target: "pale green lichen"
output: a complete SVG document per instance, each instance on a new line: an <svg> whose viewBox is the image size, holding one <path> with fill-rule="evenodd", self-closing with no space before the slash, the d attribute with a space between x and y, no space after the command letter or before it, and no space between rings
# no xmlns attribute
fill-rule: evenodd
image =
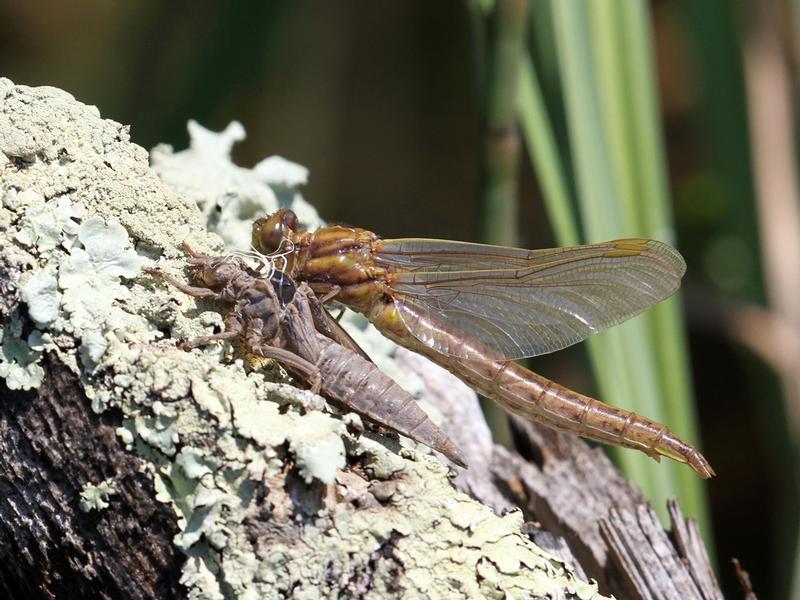
<svg viewBox="0 0 800 600"><path fill-rule="evenodd" d="M376 597L401 594L411 598L499 598L529 596L534 589L536 597L565 597L596 594L595 587L563 573L563 565L531 544L519 531L523 520L518 510L499 518L489 509L453 492L446 478L446 470L432 458L422 457L417 462L406 462L388 483L395 488L386 503L363 510L338 509L333 516L335 527L331 529L307 528L293 544L271 543L263 548L276 588L287 589L293 583L318 578L319 573L332 569L331 582L358 577L359 560L373 560L376 573L372 594ZM339 480L339 488L357 497L370 485L363 478L352 475ZM335 594L338 590L332 584L330 588L294 589L294 597L309 598ZM382 454L373 443L365 440L362 450ZM395 580L390 573L402 566L402 575ZM299 546L306 551L297 553Z"/></svg>
<svg viewBox="0 0 800 600"><path fill-rule="evenodd" d="M215 568L213 572L209 564L202 556L196 555L190 555L184 565L182 571L180 582L184 586L191 591L191 597L196 600L223 600L227 597L222 593L221 588L218 568ZM211 566L217 567L212 562ZM256 600L252 596L247 597Z"/></svg>
<svg viewBox="0 0 800 600"><path fill-rule="evenodd" d="M178 426L176 422L177 410L174 406L166 405L157 400L152 407L153 416L145 415L137 415L134 420L135 431L142 440L168 457L176 453L176 447L179 442Z"/></svg>
<svg viewBox="0 0 800 600"><path fill-rule="evenodd" d="M299 425L292 429L288 437L290 448L296 458L299 473L309 485L314 478L328 485L334 483L337 472L345 466L345 449L342 437L345 431L342 421L332 419L322 413L312 412L300 421Z"/></svg>
<svg viewBox="0 0 800 600"><path fill-rule="evenodd" d="M79 330L99 332L103 324L116 321L121 310L116 300L123 300L129 297L129 289L121 283L121 278L132 278L137 276L143 260L132 249L126 248L130 243L128 234L120 224L112 221L106 224L101 217L95 216L83 222L79 228L78 237L84 248L75 248L61 258L58 281L60 288L64 290L62 302L64 308L70 315L70 320Z"/></svg>
<svg viewBox="0 0 800 600"><path fill-rule="evenodd" d="M29 251L49 258L43 267L30 270L21 279L20 294L28 309L28 315L40 329L56 334L67 334L81 340L77 351L85 369L91 370L107 350L111 336L126 337L137 336L142 341L156 337L157 331L147 320L124 310L119 303L130 296L129 288L121 284L121 278L132 278L138 275L143 260L130 247L130 239L124 228L114 221L107 222L100 216L91 217L78 224L74 219L83 212L62 197L57 202L41 205L36 202L15 204L22 212L17 222L20 228L14 238L21 243L19 232L39 232L35 235L20 236L32 245ZM45 338L40 335L34 338L39 346L38 352L26 352L20 339L7 334L2 345L7 367L0 366L0 374L12 385L29 389L41 383L41 368L36 365L42 350L55 350L58 346L51 335ZM60 224L45 230L32 226L28 215L33 209L37 215L46 214Z"/></svg>
<svg viewBox="0 0 800 600"><path fill-rule="evenodd" d="M83 512L89 512L92 510L101 510L109 507L109 496L119 493L112 479L107 479L96 485L89 483L85 484L80 496L79 507Z"/></svg>
<svg viewBox="0 0 800 600"><path fill-rule="evenodd" d="M190 598L314 598L364 592L368 597L594 597L597 586L576 580L562 564L537 548L520 531L521 517L517 511L501 517L452 489L448 470L424 449L398 451L397 443L377 434L354 435L360 421L329 409L319 397L246 370L227 343L188 353L177 349L172 340L157 341L156 323L181 339L207 333L219 319L196 318L214 306L202 305L149 276L133 279L140 264L127 240L133 236L140 254L161 255L161 267L178 275L186 262L177 244L188 239L197 249L220 252L219 240L205 232L197 209L162 186L147 168L145 152L127 142L127 131L61 92L18 87L0 78L0 159L10 156L36 157L24 171L2 170L0 222L8 224L27 272L20 282L29 317L42 330L22 341L20 327L6 320L3 345L24 350L28 358L1 359L0 365L35 366L42 351L51 351L80 372L82 386L96 411L116 406L124 416L117 433L122 443L142 458L142 468L153 476L157 498L173 506L179 530L174 542L187 557L180 579ZM233 236L249 238L248 212L275 210L275 201L288 202L308 222L297 188L306 175L274 159L250 171L230 164L230 146L244 134L236 126L219 135L193 128L191 153L154 152L153 163L167 182L181 182L186 192L206 193L211 206L228 210L223 220ZM5 344L9 326L18 341ZM47 229L45 213L59 224ZM204 204L206 224L212 211Z"/></svg>
<svg viewBox="0 0 800 600"><path fill-rule="evenodd" d="M40 351L32 348L30 344L21 338L22 323L17 318L13 318L0 329L0 375L5 381L7 388L14 390L28 390L37 388L43 381L44 371L39 364L42 355ZM30 334L28 341L39 347L40 333L35 331Z"/></svg>
<svg viewBox="0 0 800 600"><path fill-rule="evenodd" d="M61 294L58 289L58 281L52 269L42 269L35 272L21 289L22 299L28 306L28 314L38 326L45 327L54 322L58 316L61 302Z"/></svg>
<svg viewBox="0 0 800 600"><path fill-rule="evenodd" d="M84 211L81 206L73 204L69 195L60 196L56 202L46 202L41 194L33 190L27 190L18 194L9 194L7 204L12 210L23 215L14 238L26 246L36 248L40 253L55 249L59 245L69 247L77 234L79 226L77 220L83 216Z"/></svg>
<svg viewBox="0 0 800 600"><path fill-rule="evenodd" d="M302 166L292 162L280 156L271 156L259 162L252 170L259 175L264 182L273 188L280 188L295 191L299 186L307 184L308 179L308 169Z"/></svg>
<svg viewBox="0 0 800 600"><path fill-rule="evenodd" d="M82 222L79 227L77 236L84 247L71 250L68 260L62 262L60 279L61 287L68 290L83 286L116 299L128 297L128 289L120 285L120 278L132 278L137 276L143 260L129 247L130 241L127 231L118 223L113 221L106 223L102 217L94 216ZM69 310L69 301L65 301L65 304Z"/></svg>
<svg viewBox="0 0 800 600"><path fill-rule="evenodd" d="M188 128L190 144L186 150L176 152L168 145L157 146L151 153L152 168L171 188L195 201L206 221L206 228L220 235L230 249L248 249L250 242L250 225L256 217L274 212L281 206L291 207L304 222L314 227L320 222L317 212L303 200L298 188L307 182L308 172L306 168L279 157L268 157L249 170L231 163L230 156L233 145L245 138L244 127L238 122L231 122L226 129L218 133L210 131L193 121L189 121Z"/></svg>

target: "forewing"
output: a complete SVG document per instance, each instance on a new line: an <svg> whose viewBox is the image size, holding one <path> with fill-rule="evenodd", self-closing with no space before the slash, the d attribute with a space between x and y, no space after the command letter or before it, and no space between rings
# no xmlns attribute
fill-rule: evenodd
<svg viewBox="0 0 800 600"><path fill-rule="evenodd" d="M494 348L509 358L529 357L562 349L638 314L674 293L685 270L685 264L679 253L669 245L652 240L631 239L567 248L528 250L441 240L400 239L383 241L377 252L380 264L395 273L391 280L396 305L412 333L421 341L441 352L458 355L458 351L443 343L434 329L442 325L464 333Z"/></svg>

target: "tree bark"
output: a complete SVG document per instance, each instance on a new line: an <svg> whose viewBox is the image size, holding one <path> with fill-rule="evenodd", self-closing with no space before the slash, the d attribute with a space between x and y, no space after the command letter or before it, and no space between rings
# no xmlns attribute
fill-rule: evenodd
<svg viewBox="0 0 800 600"><path fill-rule="evenodd" d="M121 419L116 411L95 415L75 376L52 355L44 359L45 383L33 392L11 391L4 384L0 388L0 479L3 494L0 503L0 580L5 598L88 598L92 597L129 598L181 597L182 591L178 583L183 557L170 541L178 531L175 513L166 505L156 500L151 477L139 471L142 462L120 444L114 432ZM110 478L115 482L117 490L106 510L85 513L78 508L83 485Z"/></svg>

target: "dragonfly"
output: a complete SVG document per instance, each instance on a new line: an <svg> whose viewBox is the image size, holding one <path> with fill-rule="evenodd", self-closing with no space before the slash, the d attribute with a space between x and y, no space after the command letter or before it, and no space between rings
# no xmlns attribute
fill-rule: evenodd
<svg viewBox="0 0 800 600"><path fill-rule="evenodd" d="M431 359L510 412L552 428L600 442L638 450L659 461L662 456L688 465L703 479L716 474L700 452L660 423L573 391L524 367L513 361L563 349L640 313L675 293L687 266L677 250L659 241L636 238L563 248L530 250L456 241L417 238L385 239L366 229L333 225L310 232L302 229L294 212L286 208L254 222L251 241L254 251L275 257L277 267L295 280L306 282L323 303L333 300L364 315L384 335L396 343Z"/></svg>

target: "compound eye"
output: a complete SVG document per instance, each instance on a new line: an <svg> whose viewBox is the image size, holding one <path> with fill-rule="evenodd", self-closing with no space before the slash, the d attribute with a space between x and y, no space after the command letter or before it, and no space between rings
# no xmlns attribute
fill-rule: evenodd
<svg viewBox="0 0 800 600"><path fill-rule="evenodd" d="M255 249L264 254L269 254L277 250L284 239L288 238L298 225L298 220L296 214L291 210L284 207L269 217L256 220L253 225L252 236L251 243Z"/></svg>
<svg viewBox="0 0 800 600"><path fill-rule="evenodd" d="M278 212L282 214L282 220L286 228L292 231L296 231L298 227L298 219L295 213L291 209L285 208Z"/></svg>

